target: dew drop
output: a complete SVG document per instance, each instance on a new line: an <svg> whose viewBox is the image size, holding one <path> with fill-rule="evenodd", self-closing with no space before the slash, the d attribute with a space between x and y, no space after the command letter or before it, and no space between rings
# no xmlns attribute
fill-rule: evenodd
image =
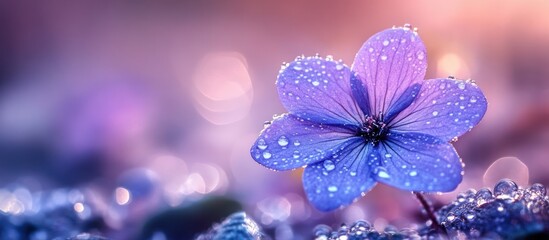
<svg viewBox="0 0 549 240"><path fill-rule="evenodd" d="M453 221L455 218L456 217L452 215L448 215L447 218L448 221Z"/></svg>
<svg viewBox="0 0 549 240"><path fill-rule="evenodd" d="M461 82L458 84L458 88L462 90L466 89L465 88L465 83Z"/></svg>
<svg viewBox="0 0 549 240"><path fill-rule="evenodd" d="M502 179L495 185L494 190L494 195L499 198L505 198L511 196L513 192L517 191L518 187L516 183L508 179Z"/></svg>
<svg viewBox="0 0 549 240"><path fill-rule="evenodd" d="M408 174L413 177L413 176L417 176L417 171L412 171Z"/></svg>
<svg viewBox="0 0 549 240"><path fill-rule="evenodd" d="M293 144L295 145L293 146L298 146L302 143L299 142L301 141L295 140Z"/></svg>
<svg viewBox="0 0 549 240"><path fill-rule="evenodd" d="M384 40L383 42L383 46L388 46L389 45L389 41L388 40Z"/></svg>
<svg viewBox="0 0 549 240"><path fill-rule="evenodd" d="M344 68L344 66L340 64L337 64L336 66L336 70L343 70Z"/></svg>
<svg viewBox="0 0 549 240"><path fill-rule="evenodd" d="M437 116L438 115L438 111L433 111L432 114L433 116Z"/></svg>
<svg viewBox="0 0 549 240"><path fill-rule="evenodd" d="M376 169L377 175L381 178L390 178L390 176L387 172L385 168L381 167L377 167Z"/></svg>
<svg viewBox="0 0 549 240"><path fill-rule="evenodd" d="M269 159L273 156L272 155L270 152L266 151L264 152L263 153L263 158L265 159Z"/></svg>
<svg viewBox="0 0 549 240"><path fill-rule="evenodd" d="M379 58L381 58L381 60L387 60L387 56L385 55L383 55Z"/></svg>
<svg viewBox="0 0 549 240"><path fill-rule="evenodd" d="M546 189L543 184L538 183L534 183L529 189L529 191L536 194L541 197L545 196L546 194Z"/></svg>
<svg viewBox="0 0 549 240"><path fill-rule="evenodd" d="M257 143L257 148L261 150L265 150L267 147L266 143L264 139L259 139Z"/></svg>
<svg viewBox="0 0 549 240"><path fill-rule="evenodd" d="M502 212L504 211L503 205L502 207L501 205L497 207L497 211Z"/></svg>
<svg viewBox="0 0 549 240"><path fill-rule="evenodd" d="M476 103L477 102L477 98L473 96L473 97L470 98L470 102L472 103Z"/></svg>
<svg viewBox="0 0 549 240"><path fill-rule="evenodd" d="M364 220L357 220L351 227L351 232L353 229L356 230L364 232L368 230L371 226L372 225L368 222Z"/></svg>
<svg viewBox="0 0 549 240"><path fill-rule="evenodd" d="M356 176L357 174L357 172L355 171L351 171L349 172L350 176Z"/></svg>
<svg viewBox="0 0 549 240"><path fill-rule="evenodd" d="M328 171L331 171L335 169L335 164L330 160L325 160L323 163L324 168Z"/></svg>
<svg viewBox="0 0 549 240"><path fill-rule="evenodd" d="M479 189L475 196L477 206L483 205L485 203L493 199L493 196L490 190L486 188Z"/></svg>
<svg viewBox="0 0 549 240"><path fill-rule="evenodd" d="M316 240L317 239L325 239L327 240L332 231L331 227L327 226L328 225L320 224L322 225L317 225L313 230L313 232Z"/></svg>
<svg viewBox="0 0 549 240"><path fill-rule="evenodd" d="M330 186L327 188L329 192L334 192L338 191L338 190L337 186Z"/></svg>
<svg viewBox="0 0 549 240"><path fill-rule="evenodd" d="M302 66L298 65L294 65L293 68L294 70L299 71L303 69Z"/></svg>
<svg viewBox="0 0 549 240"><path fill-rule="evenodd" d="M313 80L312 83L313 86L319 86L320 82L317 80Z"/></svg>
<svg viewBox="0 0 549 240"><path fill-rule="evenodd" d="M386 153L385 156L386 158L390 158L393 156L389 153Z"/></svg>
<svg viewBox="0 0 549 240"><path fill-rule="evenodd" d="M423 60L425 56L423 52L421 51L420 50L417 54L417 58L420 60Z"/></svg>
<svg viewBox="0 0 549 240"><path fill-rule="evenodd" d="M278 140L278 144L283 147L287 146L289 142L287 138L285 136L281 136Z"/></svg>
<svg viewBox="0 0 549 240"><path fill-rule="evenodd" d="M368 50L371 54L372 53L374 49L373 48L369 48Z"/></svg>
<svg viewBox="0 0 549 240"><path fill-rule="evenodd" d="M293 156L294 159L296 159L300 157L300 155L299 151L295 150L297 151L294 151Z"/></svg>

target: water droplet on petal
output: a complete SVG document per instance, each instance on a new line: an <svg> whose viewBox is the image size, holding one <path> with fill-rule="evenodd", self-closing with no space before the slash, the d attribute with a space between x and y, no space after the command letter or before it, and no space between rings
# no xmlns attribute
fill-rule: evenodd
<svg viewBox="0 0 549 240"><path fill-rule="evenodd" d="M295 140L293 144L295 145L293 146L299 146L301 143L297 140Z"/></svg>
<svg viewBox="0 0 549 240"><path fill-rule="evenodd" d="M379 58L381 58L381 60L387 60L387 56L385 55L383 55Z"/></svg>
<svg viewBox="0 0 549 240"><path fill-rule="evenodd" d="M338 191L338 190L337 186L330 186L327 188L329 192L334 192Z"/></svg>
<svg viewBox="0 0 549 240"><path fill-rule="evenodd" d="M390 158L393 156L389 153L386 153L385 156L386 158Z"/></svg>
<svg viewBox="0 0 549 240"><path fill-rule="evenodd" d="M299 71L303 69L302 66L298 65L294 65L293 68L294 70Z"/></svg>
<svg viewBox="0 0 549 240"><path fill-rule="evenodd" d="M381 167L377 167L375 170L375 171L378 176L378 177L383 178L390 178L390 176L387 172L385 168Z"/></svg>
<svg viewBox="0 0 549 240"><path fill-rule="evenodd" d="M465 88L465 83L461 82L458 84L458 88L462 90L466 89Z"/></svg>
<svg viewBox="0 0 549 240"><path fill-rule="evenodd" d="M420 52L417 52L417 57L419 60L423 60L425 56L425 55L422 51L418 51Z"/></svg>
<svg viewBox="0 0 549 240"><path fill-rule="evenodd" d="M257 148L261 150L265 150L267 147L266 143L264 139L259 139L257 143Z"/></svg>
<svg viewBox="0 0 549 240"><path fill-rule="evenodd" d="M312 81L312 85L315 86L319 86L320 82L319 81L315 79L315 80Z"/></svg>
<svg viewBox="0 0 549 240"><path fill-rule="evenodd" d="M352 176L356 176L357 174L357 172L355 171L351 171L348 173Z"/></svg>
<svg viewBox="0 0 549 240"><path fill-rule="evenodd" d="M323 163L324 168L328 171L331 171L335 169L335 164L330 160L325 160Z"/></svg>
<svg viewBox="0 0 549 240"><path fill-rule="evenodd" d="M437 111L433 111L432 114L433 116L437 116L439 112Z"/></svg>
<svg viewBox="0 0 549 240"><path fill-rule="evenodd" d="M389 45L389 41L388 40L384 40L383 42L383 46L388 46Z"/></svg>
<svg viewBox="0 0 549 240"><path fill-rule="evenodd" d="M336 66L336 70L343 70L344 68L344 66L340 64L337 64Z"/></svg>
<svg viewBox="0 0 549 240"><path fill-rule="evenodd" d="M411 176L417 176L417 171L412 171L408 174Z"/></svg>
<svg viewBox="0 0 549 240"><path fill-rule="evenodd" d="M296 159L300 157L300 155L299 151L295 150L297 151L294 151L293 156L294 159Z"/></svg>
<svg viewBox="0 0 549 240"><path fill-rule="evenodd" d="M263 151L263 158L268 159L270 159L272 155L270 152L265 151L264 153Z"/></svg>
<svg viewBox="0 0 549 240"><path fill-rule="evenodd" d="M287 138L285 136L281 136L278 140L278 144L283 147L287 146L289 142Z"/></svg>

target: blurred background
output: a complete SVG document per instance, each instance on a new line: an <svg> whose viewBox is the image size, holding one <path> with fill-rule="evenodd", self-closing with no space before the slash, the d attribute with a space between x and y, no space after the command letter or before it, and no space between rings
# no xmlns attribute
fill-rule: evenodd
<svg viewBox="0 0 549 240"><path fill-rule="evenodd" d="M389 223L400 227L413 225L424 219L412 194L381 185L347 208L329 213L321 213L311 207L303 194L300 170L289 172L272 172L254 162L249 155L249 148L268 119L285 111L279 101L274 83L282 62L291 62L298 55L332 55L350 65L356 52L368 37L384 29L409 23L418 28L427 48L429 66L426 78L452 76L474 79L488 97L489 107L482 123L454 143L465 164L464 182L452 193L427 196L438 205L449 202L460 192L470 188L492 187L499 177L509 177L524 185L537 182L549 185L549 9L548 1L399 1L365 2L293 1L289 3L245 1L116 2L88 1L46 2L0 1L0 216L13 227L0 228L0 236L27 236L34 239L49 239L57 233L66 236L86 232L117 239L167 239L192 237L234 211L243 209L276 239L309 239L314 225L322 223L334 226L363 218L382 228ZM45 218L58 220L43 223Z"/></svg>

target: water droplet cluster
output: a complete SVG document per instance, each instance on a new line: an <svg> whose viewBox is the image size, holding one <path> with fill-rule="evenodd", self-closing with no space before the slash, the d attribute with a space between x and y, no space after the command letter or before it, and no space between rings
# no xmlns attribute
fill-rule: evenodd
<svg viewBox="0 0 549 240"><path fill-rule="evenodd" d="M544 231L549 228L549 198L546 194L546 188L538 183L526 188L522 188L512 181L507 179L503 179L495 185L493 191L487 188L483 188L477 191L472 189L459 194L456 200L440 209L436 214L439 222L448 231L450 239L478 239L508 239L521 238L529 236L546 237ZM391 226L386 227L382 233L378 231L367 221L360 220L348 226L344 224L337 229L333 229L326 225L318 225L313 229L314 240L340 240L387 239L449 239L432 228L431 224L427 223L417 228L417 230L407 228L398 230Z"/></svg>
<svg viewBox="0 0 549 240"><path fill-rule="evenodd" d="M0 213L0 239L65 239L88 240L104 240L106 238L84 232L96 232L101 227L98 220L100 217L94 212L95 206L85 198L83 194L78 190L74 189L58 189L50 191L31 193L29 189L21 187L17 189L18 197L12 197L6 198L6 194L7 190L0 188L0 193L5 194L0 197Z"/></svg>
<svg viewBox="0 0 549 240"><path fill-rule="evenodd" d="M452 234L464 234L471 238L488 237L495 234L504 239L526 236L535 233L541 232L549 226L549 198L546 194L546 190L544 186L540 184L534 184L526 188L519 187L516 183L508 179L501 179L494 187L493 192L487 188L483 188L477 191L473 190L469 190L460 194L455 201L440 209L437 213L439 222Z"/></svg>
<svg viewBox="0 0 549 240"><path fill-rule="evenodd" d="M385 228L383 232L378 232L368 221L360 220L349 226L343 224L337 229L332 229L331 227L322 224L315 227L313 231L314 237L315 240L351 240L374 239L419 239L419 234L414 229L404 229L398 230L394 227L389 225Z"/></svg>

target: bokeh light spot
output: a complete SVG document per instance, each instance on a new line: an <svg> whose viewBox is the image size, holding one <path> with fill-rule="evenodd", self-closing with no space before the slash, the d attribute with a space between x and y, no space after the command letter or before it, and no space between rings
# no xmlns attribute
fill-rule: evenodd
<svg viewBox="0 0 549 240"><path fill-rule="evenodd" d="M510 179L514 181L519 185L524 186L528 185L529 179L529 171L527 166L521 161L515 157L503 157L493 162L489 168L486 171L483 178L484 186L493 186L501 179L506 178Z"/></svg>
<svg viewBox="0 0 549 240"><path fill-rule="evenodd" d="M118 187L115 191L115 199L118 205L125 205L129 203L131 198L131 194L128 189L122 187Z"/></svg>
<svg viewBox="0 0 549 240"><path fill-rule="evenodd" d="M214 124L221 125L232 123L242 119L247 115L253 98L253 92L251 80L245 58L242 54L235 52L219 52L206 55L197 67L193 80L194 86L193 94L195 102L195 107L202 117Z"/></svg>

